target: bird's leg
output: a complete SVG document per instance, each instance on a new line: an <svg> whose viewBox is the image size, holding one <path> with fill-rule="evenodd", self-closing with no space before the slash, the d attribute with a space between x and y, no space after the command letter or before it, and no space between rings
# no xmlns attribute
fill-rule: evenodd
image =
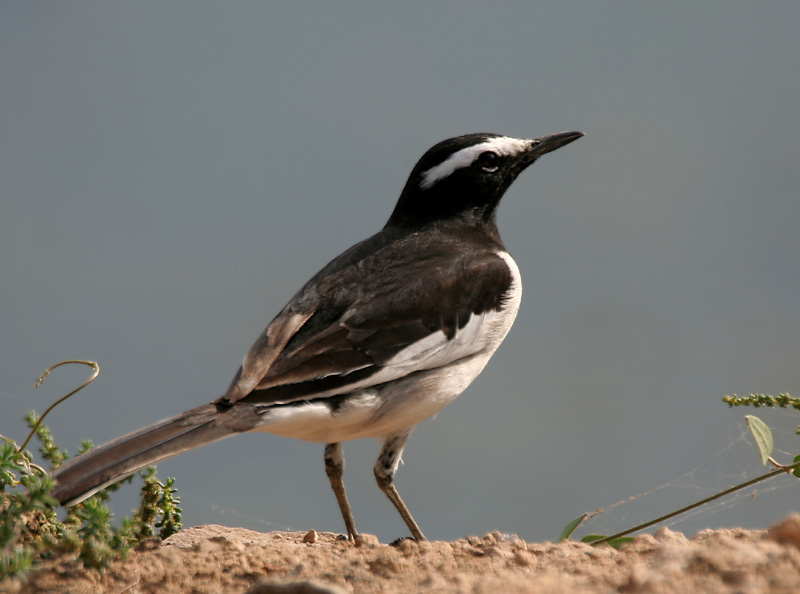
<svg viewBox="0 0 800 594"><path fill-rule="evenodd" d="M344 460L343 449L341 443L328 443L325 448L324 458L326 473L328 477L340 508L349 538L355 545L358 540L358 535L348 499L346 494L343 480Z"/></svg>
<svg viewBox="0 0 800 594"><path fill-rule="evenodd" d="M427 541L425 537L403 501L393 483L394 477L401 459L402 451L411 432L407 432L389 437L384 443L383 448L374 467L374 472L378 485L394 505L414 537L418 542Z"/></svg>

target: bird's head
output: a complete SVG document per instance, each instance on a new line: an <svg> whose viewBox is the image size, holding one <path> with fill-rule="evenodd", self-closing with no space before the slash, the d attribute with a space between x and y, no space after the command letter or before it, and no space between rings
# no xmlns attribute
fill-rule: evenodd
<svg viewBox="0 0 800 594"><path fill-rule="evenodd" d="M387 225L415 226L431 221L454 217L461 217L478 222L493 222L497 205L505 192L521 172L543 155L566 145L583 136L582 132L571 131L554 134L534 139L520 139L485 133L463 135L440 142L425 153L413 169Z"/></svg>

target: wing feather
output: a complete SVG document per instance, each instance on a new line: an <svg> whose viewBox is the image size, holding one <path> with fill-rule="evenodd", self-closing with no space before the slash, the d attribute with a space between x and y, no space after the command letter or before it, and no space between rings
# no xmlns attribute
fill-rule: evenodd
<svg viewBox="0 0 800 594"><path fill-rule="evenodd" d="M337 259L314 277L273 321L248 354L228 393L219 402L232 403L240 400L256 404L280 404L293 401L332 396L394 380L422 369L431 369L474 354L482 347L475 339L491 313L502 308L504 297L512 282L510 270L500 255L485 251L477 258L454 253L449 243L428 239L430 245L420 246L413 236L376 248L364 249L362 254L349 251L342 256L346 261L337 266ZM426 259L414 258L407 254L417 253L425 246Z"/></svg>

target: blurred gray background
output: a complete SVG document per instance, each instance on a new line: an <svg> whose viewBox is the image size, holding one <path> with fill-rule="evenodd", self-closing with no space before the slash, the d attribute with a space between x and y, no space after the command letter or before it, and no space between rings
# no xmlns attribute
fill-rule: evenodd
<svg viewBox="0 0 800 594"><path fill-rule="evenodd" d="M63 359L95 358L103 369L96 383L48 417L58 440L74 452L84 437L99 443L221 395L251 343L297 289L329 259L382 227L413 165L432 144L454 135L483 130L527 138L575 128L588 136L539 162L516 182L500 207L499 227L522 272L525 288L517 324L484 373L457 402L415 430L396 485L430 539L447 539L499 530L538 540L554 540L567 522L582 512L611 507L586 529L611 533L764 472L744 425L745 409L729 410L719 399L729 393L800 391L800 275L798 271L800 92L800 4L707 2L402 3L130 2L5 2L0 3L0 432L21 441L26 433L20 417L31 407L40 411L89 375L87 368L60 369L36 392L32 383L45 368ZM234 438L160 464L160 475L177 477L188 525L212 522L257 529L344 530L322 466L322 446L258 434ZM672 525L686 533L717 526L763 527L800 507L800 483L783 477ZM365 441L346 444L346 480L359 528L386 541L406 534L406 527L374 483L371 467L380 445ZM783 462L800 450L795 413L761 416L775 427ZM114 510L123 515L133 504L138 487L121 494Z"/></svg>

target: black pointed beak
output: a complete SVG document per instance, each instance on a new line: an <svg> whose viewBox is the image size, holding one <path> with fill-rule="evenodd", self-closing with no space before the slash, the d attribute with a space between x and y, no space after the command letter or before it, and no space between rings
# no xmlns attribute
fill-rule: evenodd
<svg viewBox="0 0 800 594"><path fill-rule="evenodd" d="M532 162L545 154L558 149L576 140L585 134L578 131L568 131L545 136L535 139L531 141L531 146L526 152L527 158Z"/></svg>

